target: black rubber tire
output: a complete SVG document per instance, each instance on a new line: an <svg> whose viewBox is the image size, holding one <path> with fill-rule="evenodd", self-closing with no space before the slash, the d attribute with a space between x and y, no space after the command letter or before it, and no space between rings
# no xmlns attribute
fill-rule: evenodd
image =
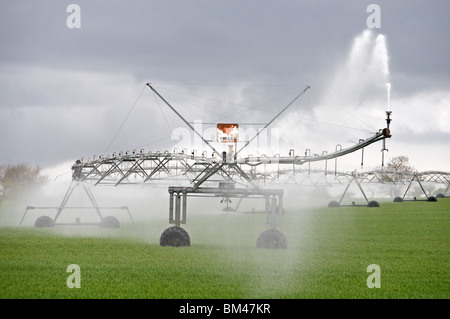
<svg viewBox="0 0 450 319"><path fill-rule="evenodd" d="M103 228L120 228L120 223L117 218L116 218L113 216L105 216L107 217L103 217L100 223L100 227Z"/></svg>
<svg viewBox="0 0 450 319"><path fill-rule="evenodd" d="M48 216L40 216L35 222L34 226L38 228L54 227L54 223L53 219Z"/></svg>
<svg viewBox="0 0 450 319"><path fill-rule="evenodd" d="M436 198L445 198L445 195L442 193L440 193L436 195Z"/></svg>
<svg viewBox="0 0 450 319"><path fill-rule="evenodd" d="M328 207L338 207L340 206L338 202L336 201L330 201L328 205Z"/></svg>
<svg viewBox="0 0 450 319"><path fill-rule="evenodd" d="M183 247L187 246L188 248L190 245L190 237L186 230L182 228L175 226L173 226L168 228L161 234L160 239L160 246L164 246Z"/></svg>
<svg viewBox="0 0 450 319"><path fill-rule="evenodd" d="M401 197L395 197L393 201L394 202L403 202L403 198Z"/></svg>
<svg viewBox="0 0 450 319"><path fill-rule="evenodd" d="M287 240L284 234L281 232L275 229L268 229L260 234L257 240L256 247L256 248L279 249L286 249L287 247Z"/></svg>
<svg viewBox="0 0 450 319"><path fill-rule="evenodd" d="M376 201L369 201L367 207L380 207L379 203Z"/></svg>
<svg viewBox="0 0 450 319"><path fill-rule="evenodd" d="M431 196L427 198L427 201L430 202L437 202L437 198L435 196Z"/></svg>

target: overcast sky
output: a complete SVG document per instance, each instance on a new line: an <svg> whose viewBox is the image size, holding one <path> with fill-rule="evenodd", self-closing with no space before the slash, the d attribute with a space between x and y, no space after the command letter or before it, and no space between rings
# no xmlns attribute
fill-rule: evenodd
<svg viewBox="0 0 450 319"><path fill-rule="evenodd" d="M0 165L27 163L45 168L73 162L82 157L143 148L147 151L170 150L178 145L174 137L179 129L187 127L145 85L148 81L190 121L245 123L240 127L249 134L258 127L244 124L266 123L308 85L312 87L273 126L272 135L278 136L279 144L253 150L258 153L281 153L294 147L298 156L310 148L312 153L331 152L339 144L345 147L385 127L385 110L392 111L392 138L387 141L387 158L406 154L416 170L450 170L450 18L450 2L446 0L418 1L331 1L235 0L73 1L7 1L0 1ZM365 156L365 168L369 169L381 164L381 143L368 147ZM375 3L380 7L380 28L367 29L368 5ZM339 160L343 169L360 169L361 152ZM66 10L72 2L80 7L80 28L68 28L75 12ZM389 99L387 88L389 82L391 89Z"/></svg>

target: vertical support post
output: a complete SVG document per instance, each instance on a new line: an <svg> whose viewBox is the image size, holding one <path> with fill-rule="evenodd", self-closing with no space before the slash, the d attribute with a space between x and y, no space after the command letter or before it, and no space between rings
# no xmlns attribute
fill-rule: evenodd
<svg viewBox="0 0 450 319"><path fill-rule="evenodd" d="M289 157L291 157L291 156L295 158L294 153L294 149L290 149L289 152ZM292 165L292 171L294 177L295 175L295 162L293 162ZM277 177L279 177L279 164L278 167Z"/></svg>
<svg viewBox="0 0 450 319"><path fill-rule="evenodd" d="M185 192L183 192L182 213L181 225L182 224L186 224L187 208L187 193Z"/></svg>
<svg viewBox="0 0 450 319"><path fill-rule="evenodd" d="M174 192L169 190L170 195L169 198L169 222L170 224L174 223L173 212L174 207L173 206L174 197L173 193Z"/></svg>
<svg viewBox="0 0 450 319"><path fill-rule="evenodd" d="M272 195L271 206L271 226L272 228L276 228L277 222L277 203L275 195L273 197Z"/></svg>
<svg viewBox="0 0 450 319"><path fill-rule="evenodd" d="M181 197L179 193L175 195L175 226L179 227L180 225L180 205Z"/></svg>
<svg viewBox="0 0 450 319"><path fill-rule="evenodd" d="M266 214L265 219L266 225L269 225L269 213L270 207L269 196L265 196L265 216Z"/></svg>
<svg viewBox="0 0 450 319"><path fill-rule="evenodd" d="M278 198L278 225L281 226L282 226L282 215L284 214L283 203L283 199L282 195L279 195Z"/></svg>
<svg viewBox="0 0 450 319"><path fill-rule="evenodd" d="M283 195L279 195L279 200L280 214L283 215L284 215L283 200Z"/></svg>
<svg viewBox="0 0 450 319"><path fill-rule="evenodd" d="M364 148L360 149L362 150L361 159L361 169L363 169L364 155ZM359 139L359 143L360 143L364 141L363 139Z"/></svg>

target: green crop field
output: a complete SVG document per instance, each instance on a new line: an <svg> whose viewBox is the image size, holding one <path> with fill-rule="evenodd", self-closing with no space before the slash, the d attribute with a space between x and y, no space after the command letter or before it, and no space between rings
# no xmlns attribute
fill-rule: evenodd
<svg viewBox="0 0 450 319"><path fill-rule="evenodd" d="M264 215L259 213L250 214L226 213L190 216L185 228L191 236L191 248L159 247L159 235L168 225L166 220L159 220L133 223L123 223L119 229L103 229L93 226L63 226L47 229L18 226L0 227L0 298L400 298L450 298L450 234L449 229L450 199L446 198L435 202L381 202L381 208L358 207L287 209L280 229L288 239L288 249L272 250L255 248L257 236L265 229ZM80 267L81 288L68 288L66 281L71 274L65 270L73 263ZM380 288L368 288L367 279L373 273L366 268L373 264L379 265ZM0 214L4 214L9 206L3 205Z"/></svg>

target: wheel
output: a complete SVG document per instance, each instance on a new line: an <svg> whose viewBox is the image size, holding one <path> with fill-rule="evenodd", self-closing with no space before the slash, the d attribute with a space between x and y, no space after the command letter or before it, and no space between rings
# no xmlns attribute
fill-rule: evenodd
<svg viewBox="0 0 450 319"><path fill-rule="evenodd" d="M394 202L403 202L403 198L401 197L395 197L393 201Z"/></svg>
<svg viewBox="0 0 450 319"><path fill-rule="evenodd" d="M436 195L436 198L445 198L445 195L442 193L440 193Z"/></svg>
<svg viewBox="0 0 450 319"><path fill-rule="evenodd" d="M283 233L275 229L270 229L261 233L257 240L256 247L257 248L268 248L273 249L273 248L277 249L281 248L282 249L286 249L287 247L287 240Z"/></svg>
<svg viewBox="0 0 450 319"><path fill-rule="evenodd" d="M190 237L186 230L182 228L175 226L173 226L168 228L161 234L160 241L160 246L168 246L179 247L190 246Z"/></svg>
<svg viewBox="0 0 450 319"><path fill-rule="evenodd" d="M340 206L338 202L336 201L331 201L330 203L329 201L328 207L338 207Z"/></svg>
<svg viewBox="0 0 450 319"><path fill-rule="evenodd" d="M437 198L435 196L431 196L427 198L427 201L430 202L437 202Z"/></svg>
<svg viewBox="0 0 450 319"><path fill-rule="evenodd" d="M49 227L53 227L54 225L54 221L48 216L40 216L35 222L34 226L40 228Z"/></svg>
<svg viewBox="0 0 450 319"><path fill-rule="evenodd" d="M225 212L235 212L235 209L233 207L229 206L225 207L224 207L222 211Z"/></svg>
<svg viewBox="0 0 450 319"><path fill-rule="evenodd" d="M370 201L367 206L370 207L380 207L379 203L376 201Z"/></svg>
<svg viewBox="0 0 450 319"><path fill-rule="evenodd" d="M120 228L120 224L116 217L110 216L105 216L107 217L103 217L100 223L100 227L105 228Z"/></svg>

